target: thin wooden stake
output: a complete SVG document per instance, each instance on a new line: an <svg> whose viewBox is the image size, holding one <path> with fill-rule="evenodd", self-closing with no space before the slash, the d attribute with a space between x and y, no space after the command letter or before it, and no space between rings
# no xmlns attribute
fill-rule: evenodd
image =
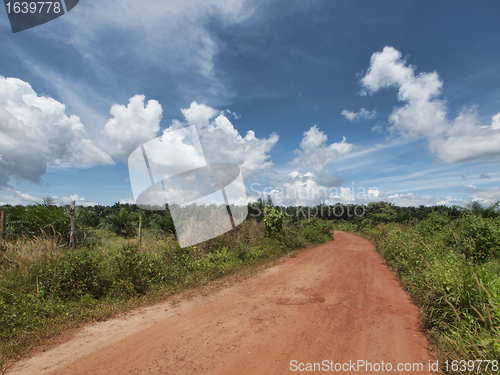
<svg viewBox="0 0 500 375"><path fill-rule="evenodd" d="M6 235L6 213L5 211L1 211L0 218L0 246L5 241Z"/></svg>
<svg viewBox="0 0 500 375"><path fill-rule="evenodd" d="M141 244L142 240L142 213L141 211L139 218L139 241Z"/></svg>
<svg viewBox="0 0 500 375"><path fill-rule="evenodd" d="M76 202L74 201L72 201L70 207L71 226L70 237L70 241L71 249L74 250L75 244L74 238L75 224L75 206Z"/></svg>

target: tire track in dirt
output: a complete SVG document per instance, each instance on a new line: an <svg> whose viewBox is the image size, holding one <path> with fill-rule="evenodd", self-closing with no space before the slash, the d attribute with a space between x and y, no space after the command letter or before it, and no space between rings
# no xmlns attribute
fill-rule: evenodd
<svg viewBox="0 0 500 375"><path fill-rule="evenodd" d="M424 363L424 372L401 372L405 374L430 374L427 363L436 360L428 350L429 343L419 328L418 311L369 241L355 235L342 232L335 232L335 241L303 252L298 256L255 276L213 293L183 302L176 309L164 303L131 315L128 320L115 319L87 327L68 342L18 364L7 374L110 374L291 374L290 361L295 360L299 363L312 363L327 360L336 363L363 360L373 363ZM359 371L358 373L388 373ZM392 374L400 374L393 369Z"/></svg>

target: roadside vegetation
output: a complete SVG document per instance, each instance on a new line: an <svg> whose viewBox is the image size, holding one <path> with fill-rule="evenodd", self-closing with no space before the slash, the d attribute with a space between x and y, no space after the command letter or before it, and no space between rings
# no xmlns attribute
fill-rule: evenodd
<svg viewBox="0 0 500 375"><path fill-rule="evenodd" d="M52 205L50 200L42 204L27 206L0 206L7 214L7 240L0 250L0 373L9 363L37 346L48 343L62 330L78 326L85 322L102 320L134 307L162 300L177 292L209 284L222 276L251 274L257 267L312 245L332 240L330 231L333 226L331 222L318 219L286 222L284 215L272 206L272 201L260 202L261 214L249 218L234 230L198 245L181 248L175 238L175 231L169 212L141 211L134 205L78 207L76 214L77 230L77 246L73 251L68 245L70 221L69 208ZM140 214L142 217L142 240L137 239Z"/></svg>
<svg viewBox="0 0 500 375"><path fill-rule="evenodd" d="M336 228L359 233L372 241L421 309L423 325L436 350L443 372L451 374L497 373L490 363L486 371L487 360L500 362L500 212L498 202L485 209L476 202L465 208L435 207L419 217L410 214L418 212L418 208L402 208L383 203L370 204L366 211L373 214L347 222L338 222Z"/></svg>

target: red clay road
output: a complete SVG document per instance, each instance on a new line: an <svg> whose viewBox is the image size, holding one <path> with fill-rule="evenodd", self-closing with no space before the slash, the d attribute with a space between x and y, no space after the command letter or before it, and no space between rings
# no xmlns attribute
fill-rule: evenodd
<svg viewBox="0 0 500 375"><path fill-rule="evenodd" d="M182 302L177 308L164 304L155 310L154 317L137 315L127 321L122 318L106 326L92 326L94 331L19 364L9 373L40 374L101 374L105 375L124 374L289 374L315 368L317 373L341 374L355 372L361 374L432 374L428 363L437 361L428 349L429 343L419 327L419 312L369 241L352 234L335 231L333 242L307 250L260 274L191 301ZM372 372L362 366L352 367L358 360L372 363Z"/></svg>

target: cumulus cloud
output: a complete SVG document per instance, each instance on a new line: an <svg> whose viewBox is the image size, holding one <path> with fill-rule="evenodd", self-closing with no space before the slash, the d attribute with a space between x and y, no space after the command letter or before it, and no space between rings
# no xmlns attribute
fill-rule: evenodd
<svg viewBox="0 0 500 375"><path fill-rule="evenodd" d="M307 131L303 133L303 138L300 145L301 149L295 151L299 156L291 161L291 165L309 168L317 172L319 172L323 170L326 164L330 163L338 158L351 152L353 148L353 144L347 143L345 136L341 142L338 142L327 145L328 136L315 125Z"/></svg>
<svg viewBox="0 0 500 375"><path fill-rule="evenodd" d="M104 151L97 147L93 141L89 138L83 125L78 117L74 115L68 116L65 111L65 105L52 98L38 95L28 83L16 78L5 78L0 75L0 186L6 186L11 177L27 180L38 183L46 172L48 167L78 167L83 168L99 165L113 164L112 158Z"/></svg>
<svg viewBox="0 0 500 375"><path fill-rule="evenodd" d="M102 132L108 139L110 151L114 156L119 158L125 162L132 151L133 151L142 144L154 138L160 130L160 123L162 116L162 106L155 100L149 100L145 107L145 95L137 95L129 99L128 106L117 104L112 105L110 112L113 118L108 121Z"/></svg>
<svg viewBox="0 0 500 375"><path fill-rule="evenodd" d="M480 158L498 159L500 155L500 113L495 115L489 125L481 125L476 107L463 108L459 116L451 122L447 118L447 108L446 101L439 99L442 89L443 83L436 72L416 74L414 66L408 64L399 51L391 47L385 47L382 52L377 52L372 55L369 68L361 80L362 94L374 94L380 89L392 87L397 88L399 101L406 103L404 106L394 109L388 120L391 125L389 131L409 137L421 137L427 139L427 147L437 158L441 163L454 163L468 161Z"/></svg>
<svg viewBox="0 0 500 375"><path fill-rule="evenodd" d="M344 117L350 121L355 121L367 119L374 119L376 116L376 110L369 111L364 108L361 108L359 112L355 113L356 112L351 112L347 110L343 110L341 113Z"/></svg>
<svg viewBox="0 0 500 375"><path fill-rule="evenodd" d="M225 115L226 111L220 112L204 104L199 104L196 102L192 102L189 108L181 110L185 118L184 122L174 120L171 125L171 129L175 129L187 125L195 125L199 133L202 148L207 162L218 163L231 163L240 166L244 177L248 177L254 173L273 165L269 153L277 142L279 138L277 134L272 134L267 138L258 138L253 131L248 131L244 138L234 127L230 120Z"/></svg>
<svg viewBox="0 0 500 375"><path fill-rule="evenodd" d="M118 104L112 106L110 112L112 116L101 131L106 141L101 149L88 136L83 125L77 116L65 114L65 105L50 97L38 96L29 84L16 78L5 78L0 76L0 187L7 187L11 178L22 179L38 183L50 167L68 167L85 168L97 165L108 165L114 163L111 155L126 162L130 153L138 147L156 138L160 130L160 123L162 116L162 106L155 100L149 100L146 104L144 95L137 95L129 99L127 106ZM189 108L181 109L186 121L173 121L170 128L165 130L161 136L159 142L180 141L169 136L169 130L176 129L189 125L195 125L198 130L205 159L209 162L226 162L235 164L240 166L245 177L273 165L269 153L279 139L275 133L266 138L258 138L253 131L248 131L245 136L240 135L226 115L238 118L236 114L227 110L220 112L206 105L193 102ZM158 160L180 160L178 155L163 155ZM12 198L12 202L19 202L24 198L17 196ZM183 157L189 158L191 154L187 153Z"/></svg>

